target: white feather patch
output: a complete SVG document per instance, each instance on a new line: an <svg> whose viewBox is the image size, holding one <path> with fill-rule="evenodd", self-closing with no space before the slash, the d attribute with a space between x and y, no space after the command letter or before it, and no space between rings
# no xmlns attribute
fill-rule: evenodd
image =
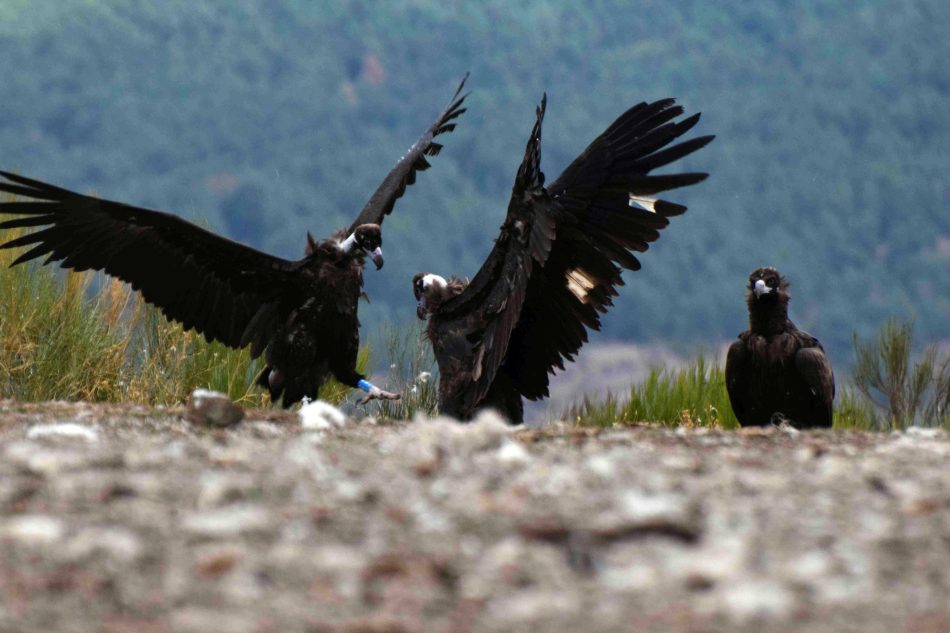
<svg viewBox="0 0 950 633"><path fill-rule="evenodd" d="M631 193L629 196L629 206L648 211L652 213L656 213L655 205L658 199L635 195Z"/></svg>
<svg viewBox="0 0 950 633"><path fill-rule="evenodd" d="M349 253L356 241L355 232L352 234L342 242L339 243L340 248L345 252L343 253Z"/></svg>
<svg viewBox="0 0 950 633"><path fill-rule="evenodd" d="M446 279L438 275L429 273L423 276L422 280L424 289L427 289L434 284L444 288L447 284Z"/></svg>
<svg viewBox="0 0 950 633"><path fill-rule="evenodd" d="M582 303L587 303L587 297L591 289L595 287L595 283L584 270L577 268L567 271L566 275L567 287Z"/></svg>

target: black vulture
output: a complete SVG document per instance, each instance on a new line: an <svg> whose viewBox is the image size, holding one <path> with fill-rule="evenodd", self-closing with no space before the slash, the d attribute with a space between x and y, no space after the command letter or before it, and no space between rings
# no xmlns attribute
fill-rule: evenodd
<svg viewBox="0 0 950 633"><path fill-rule="evenodd" d="M361 295L364 257L370 256L378 270L383 266L381 224L407 186L414 184L417 173L431 167L426 157L437 156L443 146L433 139L454 129L455 119L465 112L464 77L448 106L391 170L349 228L334 233L330 238L316 242L308 232L304 258L293 261L271 256L203 229L176 216L80 194L11 173L1 172L0 190L33 200L0 202L0 214L25 216L0 223L0 228L46 227L1 244L0 248L32 247L13 261L14 265L46 255L45 264L55 260L74 270L99 269L130 284L170 319L235 349L249 345L252 358L264 354L266 365L257 382L268 389L274 403L282 398L285 408L307 396L314 397L331 374L344 385L366 391L369 398L398 398L369 383L355 368L359 343L358 300Z"/></svg>
<svg viewBox="0 0 950 633"><path fill-rule="evenodd" d="M412 282L420 320L428 317L427 331L440 369L439 400L441 412L466 421L480 408L494 408L515 424L523 421L523 397L534 401L548 395L549 375L571 360L588 338L586 328L597 330L622 281L620 269L639 270L640 262L630 251L645 252L673 216L683 214L687 207L654 197L657 193L703 181L707 173L648 174L703 147L714 138L706 135L670 145L699 121L699 114L674 122L684 111L671 99L636 105L625 112L546 188L540 167L541 128L546 106L546 94L536 112L537 118L515 180L505 220L490 255L470 282L427 273L416 274Z"/></svg>
<svg viewBox="0 0 950 633"><path fill-rule="evenodd" d="M734 413L742 426L761 426L786 420L798 428L832 427L832 405L835 389L832 367L819 341L807 333L798 329L788 317L789 283L774 267L756 269L749 277L747 301L750 325L729 348L726 363L727 390Z"/></svg>

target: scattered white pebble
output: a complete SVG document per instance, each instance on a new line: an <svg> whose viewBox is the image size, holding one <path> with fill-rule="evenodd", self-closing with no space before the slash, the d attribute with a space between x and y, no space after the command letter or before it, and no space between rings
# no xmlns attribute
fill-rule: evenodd
<svg viewBox="0 0 950 633"><path fill-rule="evenodd" d="M75 439L80 439L93 442L98 440L98 434L95 428L72 423L54 423L50 424L37 424L30 427L27 432L27 439L36 439L53 437Z"/></svg>
<svg viewBox="0 0 950 633"><path fill-rule="evenodd" d="M587 459L587 467L594 473L604 479L609 480L615 476L616 468L613 459L604 454L596 454Z"/></svg>
<svg viewBox="0 0 950 633"><path fill-rule="evenodd" d="M726 588L723 597L723 604L727 614L737 621L743 622L756 618L778 618L785 617L791 610L794 605L794 597L782 584L766 579L740 581Z"/></svg>
<svg viewBox="0 0 950 633"><path fill-rule="evenodd" d="M520 442L506 440L496 453L496 457L499 462L510 465L519 465L527 463L530 459L530 454Z"/></svg>
<svg viewBox="0 0 950 633"><path fill-rule="evenodd" d="M940 428L928 428L916 426L909 426L903 433L909 436L927 439L941 439L946 437L946 432Z"/></svg>
<svg viewBox="0 0 950 633"><path fill-rule="evenodd" d="M141 557L145 548L140 538L133 532L121 527L108 527L106 528L86 528L70 540L65 549L70 557L77 560L104 555L112 559L124 562L133 562Z"/></svg>
<svg viewBox="0 0 950 633"><path fill-rule="evenodd" d="M198 535L209 537L217 537L236 536L244 533L264 530L270 526L270 516L264 508L258 506L239 504L213 510L193 513L184 517L182 521L182 527L185 531Z"/></svg>
<svg viewBox="0 0 950 633"><path fill-rule="evenodd" d="M626 518L641 521L649 521L661 519L678 519L684 516L687 511L685 499L679 495L667 494L649 495L634 491L630 491L623 494L620 499L619 508Z"/></svg>
<svg viewBox="0 0 950 633"><path fill-rule="evenodd" d="M3 529L3 534L5 538L13 540L27 546L42 546L51 544L61 539L65 530L62 521L54 517L43 515L23 515L7 521Z"/></svg>
<svg viewBox="0 0 950 633"><path fill-rule="evenodd" d="M322 400L316 400L301 407L298 414L302 427L306 430L314 430L318 431L329 430L333 428L342 428L346 422L346 416L341 410L329 403Z"/></svg>

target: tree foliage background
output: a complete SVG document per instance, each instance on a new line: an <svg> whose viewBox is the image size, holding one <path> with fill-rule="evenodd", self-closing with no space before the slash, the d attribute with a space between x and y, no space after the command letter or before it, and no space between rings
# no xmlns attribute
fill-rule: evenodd
<svg viewBox="0 0 950 633"><path fill-rule="evenodd" d="M463 72L471 71L469 109L430 170L410 189L385 224L386 269L365 274L371 302L363 312L364 329L415 318L409 278L418 270L474 275L503 219L510 188L541 92L549 92L543 164L550 180L620 113L635 102L675 95L689 111L705 112L697 133L716 133L718 140L680 166L712 173L709 181L670 196L691 207L643 257L644 270L630 274L601 337L686 344L726 340L745 327L744 286L748 272L765 263L779 267L793 282L792 316L844 359L854 331L867 336L889 316L912 317L925 340L950 339L950 72L949 3L939 0L705 2L701 0L488 1L339 2L248 0L237 4L190 0L5 0L0 6L0 167L106 197L176 212L285 258L301 256L306 229L321 237L350 222L390 167L443 107Z"/></svg>

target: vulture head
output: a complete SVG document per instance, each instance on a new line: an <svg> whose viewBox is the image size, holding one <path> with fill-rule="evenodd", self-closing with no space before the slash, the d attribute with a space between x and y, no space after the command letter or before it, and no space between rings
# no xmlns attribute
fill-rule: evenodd
<svg viewBox="0 0 950 633"><path fill-rule="evenodd" d="M344 239L345 232L341 230L333 235L330 241L334 241L344 254L352 254L356 248L355 253L361 256L365 254L371 258L378 271L383 266L381 230L379 224L363 224L356 227L352 234ZM319 249L321 243L314 239L308 230L307 239L306 255L310 256Z"/></svg>
<svg viewBox="0 0 950 633"><path fill-rule="evenodd" d="M413 278L413 292L417 302L417 316L424 321L429 314L437 310L443 303L460 294L464 289L467 283L453 277L447 280L442 276L431 273L417 273Z"/></svg>
<svg viewBox="0 0 950 633"><path fill-rule="evenodd" d="M749 277L748 294L748 300L750 307L761 305L766 305L778 303L787 304L790 297L788 292L789 284L785 277L780 274L778 270L772 267L763 267L752 272Z"/></svg>
<svg viewBox="0 0 950 633"><path fill-rule="evenodd" d="M353 239L356 247L369 256L378 270L382 268L384 262L381 247L382 242L380 225L376 224L362 224L357 227L350 239Z"/></svg>

